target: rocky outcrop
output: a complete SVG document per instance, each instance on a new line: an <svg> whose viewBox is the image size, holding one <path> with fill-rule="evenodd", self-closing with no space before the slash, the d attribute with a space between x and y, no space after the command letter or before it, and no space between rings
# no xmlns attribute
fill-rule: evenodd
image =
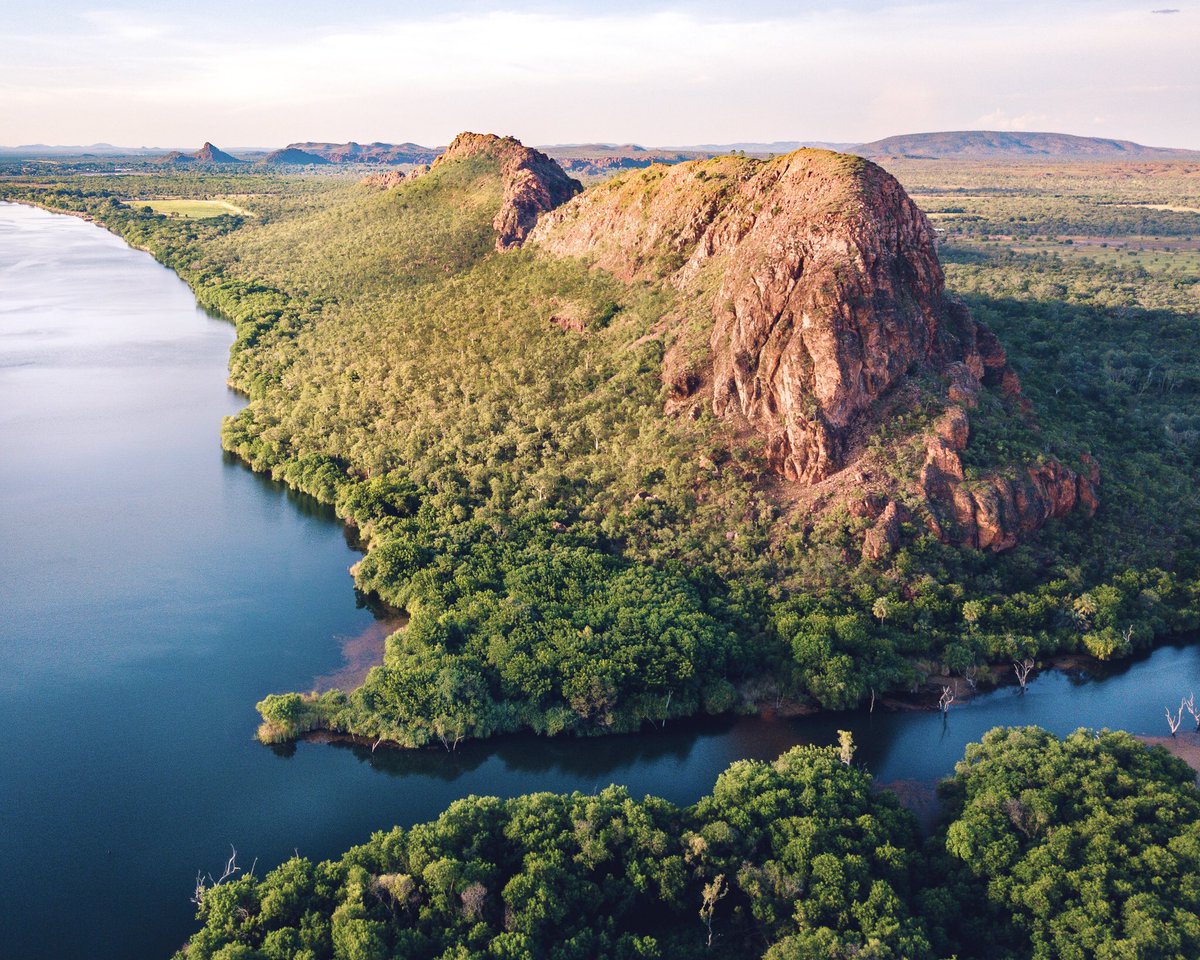
<svg viewBox="0 0 1200 960"><path fill-rule="evenodd" d="M783 477L813 484L844 468L851 434L879 399L913 371L941 372L954 362L964 391L1007 379L1019 390L999 343L958 304L946 299L931 226L893 177L867 161L816 150L803 150L772 161L726 158L647 171L598 188L548 216L532 237L541 246L560 255L584 255L625 278L665 273L681 290L694 286L715 267L721 278L714 298L708 369L692 379L711 386L711 404L718 417L743 417L765 440L770 464Z"/></svg>
<svg viewBox="0 0 1200 960"><path fill-rule="evenodd" d="M462 133L455 138L445 152L438 156L429 167L415 170L406 175L387 174L364 178L364 183L389 189L413 177L463 159L479 156L489 157L498 163L503 183L503 202L492 223L497 236L496 248L502 250L521 245L541 215L568 201L582 190L581 184L568 176L558 164L542 152L526 147L513 137L502 138L489 134Z"/></svg>
<svg viewBox="0 0 1200 960"><path fill-rule="evenodd" d="M696 349L668 348L663 367L668 412L682 412L698 402L708 402L714 413L760 435L769 467L784 478L808 485L828 480L850 464L890 400L917 378L935 384L948 408L930 445L919 492L943 505L930 512L940 537L999 549L1052 518L1094 499L1095 485L1056 463L1032 468L1026 480L966 486L959 455L970 433L966 412L987 388L1021 405L1020 385L997 338L960 303L946 296L932 228L895 179L870 161L818 150L802 150L770 161L731 157L638 171L602 185L542 218L529 240L551 254L584 258L624 279L656 279L672 283L683 295L679 331L664 330L667 341L682 341L696 302L712 313L706 360L695 362ZM875 526L863 553L881 556L894 547L900 524L894 512ZM948 506L954 522L940 522Z"/></svg>
<svg viewBox="0 0 1200 960"><path fill-rule="evenodd" d="M867 532L861 551L863 559L869 561L877 561L889 555L896 549L900 542L901 524L900 512L896 503L890 501L879 516L875 523Z"/></svg>
<svg viewBox="0 0 1200 960"><path fill-rule="evenodd" d="M993 473L973 481L967 481L960 454L968 444L969 426L967 415L961 407L952 407L936 422L934 433L926 441L926 458L918 481L928 507L928 525L941 540L994 551L1010 548L1042 527L1050 518L1063 518L1078 508L1093 516L1098 504L1099 469L1086 455L1087 474L1077 473L1052 458L1005 475Z"/></svg>
<svg viewBox="0 0 1200 960"><path fill-rule="evenodd" d="M390 189L410 181L417 179L430 171L430 165L424 164L405 171L390 170L376 174L372 174L363 178L360 182L365 185L386 189Z"/></svg>
<svg viewBox="0 0 1200 960"><path fill-rule="evenodd" d="M159 158L158 162L167 165L190 165L194 164L211 165L233 165L246 163L221 150L211 143L206 141L197 151L190 153L174 151Z"/></svg>
<svg viewBox="0 0 1200 960"><path fill-rule="evenodd" d="M221 150L210 142L205 142L199 150L192 156L199 162L213 164L239 164L244 162Z"/></svg>

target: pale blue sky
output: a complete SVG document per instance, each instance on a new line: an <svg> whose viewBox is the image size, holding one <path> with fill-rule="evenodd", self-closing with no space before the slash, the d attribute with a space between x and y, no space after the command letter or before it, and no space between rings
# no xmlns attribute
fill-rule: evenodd
<svg viewBox="0 0 1200 960"><path fill-rule="evenodd" d="M225 146L272 146L303 139L444 143L462 128L515 134L527 142L630 141L651 144L787 140L865 141L899 133L951 129L1049 130L1200 149L1200 6L1159 0L991 0L987 2L828 2L615 0L607 3L477 0L407 3L225 0L178 5L163 0L105 4L4 0L0 27L0 144L113 142L124 145L194 146L206 138Z"/></svg>

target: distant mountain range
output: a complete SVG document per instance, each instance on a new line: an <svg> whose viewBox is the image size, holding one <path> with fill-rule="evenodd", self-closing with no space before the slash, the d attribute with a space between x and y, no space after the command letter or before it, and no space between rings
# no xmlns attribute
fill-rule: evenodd
<svg viewBox="0 0 1200 960"><path fill-rule="evenodd" d="M1030 159L1075 160L1167 159L1200 158L1200 151L1193 151L1145 146L1130 141L1039 132L953 131L900 135L851 147L848 151L870 157L913 157L969 160L1026 158Z"/></svg>
<svg viewBox="0 0 1200 960"><path fill-rule="evenodd" d="M750 154L781 154L804 148L815 148L843 152L852 152L858 144L851 142L804 141L775 141L773 142L740 142L724 144L704 144L667 148L676 150L720 154L740 151Z"/></svg>
<svg viewBox="0 0 1200 960"><path fill-rule="evenodd" d="M294 150L318 157L330 163L343 164L361 163L372 164L422 164L429 163L444 151L444 147L427 147L412 143L391 144L378 142L366 144L355 143L298 142L287 145L286 151ZM278 150L274 156L283 152Z"/></svg>
<svg viewBox="0 0 1200 960"><path fill-rule="evenodd" d="M0 154L36 157L76 156L83 155L112 156L126 156L159 155L165 152L164 148L156 147L121 147L106 143L98 143L87 145L53 145L38 143L13 146L0 146Z"/></svg>
<svg viewBox="0 0 1200 960"><path fill-rule="evenodd" d="M970 160L1040 159L1058 161L1098 161L1200 159L1200 151L1145 146L1131 141L1040 132L949 131L900 135L861 144L821 141L795 141L712 143L673 147L646 147L636 144L591 143L546 145L538 148L559 162L568 172L583 175L601 175L622 169L643 167L655 162L670 164L734 152L756 155L782 154L806 146L852 153L872 158L912 158ZM308 142L295 142L272 152L260 148L239 150L246 158L242 160L208 143L194 153L146 147L130 148L101 143L84 146L51 146L42 143L0 148L0 155L31 157L87 156L108 157L148 157L164 163L230 164L248 162L284 165L417 165L430 163L446 149L411 143Z"/></svg>

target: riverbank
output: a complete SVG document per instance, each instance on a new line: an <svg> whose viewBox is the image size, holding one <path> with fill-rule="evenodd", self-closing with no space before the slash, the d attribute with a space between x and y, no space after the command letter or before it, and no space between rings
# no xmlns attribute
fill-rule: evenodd
<svg viewBox="0 0 1200 960"><path fill-rule="evenodd" d="M1136 738L1151 746L1161 746L1174 756L1186 762L1191 768L1197 772L1197 780L1200 784L1200 731L1185 731L1172 736L1140 736Z"/></svg>
<svg viewBox="0 0 1200 960"><path fill-rule="evenodd" d="M834 728L858 717L924 715L949 723L977 700L1009 694L1019 698L1040 690L1039 683L1053 678L1074 685L1101 682L1105 676L1124 670L1152 657L1155 651L1143 651L1119 663L1102 661L1085 654L1061 654L1035 666L1022 689L1013 664L993 664L974 685L961 676L933 674L916 692L883 696L849 711L825 710L814 704L782 699L716 715L679 716L666 722L645 721L639 731L589 731L545 736L529 730L508 730L483 738L445 738L414 747L386 737L371 737L325 724L322 713L345 702L340 697L335 705L326 695L352 693L356 684L340 685L322 677L311 694L288 694L298 700L291 710L296 726L290 733L277 725L261 724L257 735L264 744L275 747L292 741L319 744L336 743L377 752L456 752L469 744L477 749L515 738L528 737L560 742L636 736L655 737L667 729L688 729L710 722L736 722L745 717L771 725L793 721L812 722ZM345 677L360 684L369 669L381 663L382 647L371 643L371 652ZM943 713L940 700L943 689L951 689L955 696Z"/></svg>
<svg viewBox="0 0 1200 960"><path fill-rule="evenodd" d="M373 698L371 709L359 709L351 716L344 713L337 726L362 731L389 729L398 742L406 739L410 730L427 730L441 723L451 731L444 738L452 743L495 730L511 731L522 726L551 731L582 727L586 733L635 729L643 716L659 721L708 710L716 712L737 708L738 696L730 693L728 676L741 667L752 679L772 657L755 655L763 646L742 649L733 669L713 667L709 685L717 694L709 698L707 690L680 691L677 678L694 676L715 661L709 656L690 661L637 702L625 688L637 688L638 679L652 672L642 667L622 674L617 687L610 691L601 680L586 685L589 665L612 653L602 642L585 646L565 635L552 642L538 641L538 649L568 648L572 655L547 670L550 694L531 681L528 690L520 686L533 671L524 671L519 682L498 679L503 664L473 650L471 659L460 657L462 637L455 639L455 650L438 642L403 666L406 675L394 677L393 687L420 680L428 690L433 684L418 668L435 654L451 675L462 678L483 704L483 709L459 708L461 697L452 697L446 706L418 708L408 699L409 717L400 717L397 704L385 696ZM799 615L759 609L750 611L754 619L718 621L688 596L689 583L673 583L693 619L728 648L738 646L724 642L732 624L743 628L742 636L754 635L779 647L771 656L782 658L781 683L764 683L760 686L787 687L794 697L741 696L743 710L810 715L820 709L816 704L839 706L865 700L866 684L858 673L877 647L886 663L877 667L879 688L900 687L876 699L888 709L921 711L937 705L945 686L954 697L951 709L975 697L979 688L1003 682L1011 667L1007 662L981 669L979 679L935 673L916 693L904 693L916 663L919 671L946 669L929 658L944 655L941 646L960 629L964 635L955 652L967 647L993 656L1005 647L987 647L979 627L962 630L958 602L943 604L946 624L925 655L914 653L911 637L891 635L899 621L898 601L887 600L884 614L867 616L848 608L832 618L820 613ZM262 430L252 424L244 429L227 424L226 447L253 467L336 508L341 519L361 533L363 539L394 547L397 560L375 563L375 579L356 579L360 586L394 597L411 593L415 582L432 595L424 605L427 610L441 610L444 604L462 602L463 609L454 611L455 619L474 628L480 611L468 611L462 597L441 597L439 585L447 581L452 565L454 577L471 584L482 598L503 597L512 584L503 581L515 568L532 569L552 554L543 541L519 558L506 559L499 570L490 562L476 564L474 534L485 528L468 528L453 510L430 521L429 528L406 529L403 535L396 535L395 512L407 517L416 510L406 503L401 509L391 504L390 497L433 499L432 494L409 483L402 470L396 479L366 476L362 470L320 453L301 454L285 444L278 447L262 441ZM247 281L229 279L218 265L209 272L195 273L193 258L205 243L189 241L188 254L154 254L187 281L203 304L216 299L238 317L239 343L233 354L234 369L254 356L259 335L266 336L277 328L258 311L270 307L276 317L282 304L286 310L319 310L305 297L292 297ZM1169 606L1184 589L1164 575L1121 584L1121 603L1128 605L1130 598L1156 597L1163 609L1154 613L1156 635L1145 634L1137 643L1164 642L1167 630L1176 628L1175 608ZM633 564L600 540L587 544L599 565L611 560L617 569L592 578L605 588ZM1050 649L1090 642L1068 621L1057 634L1029 638L1025 645L1039 643ZM516 608L534 607L529 623L540 625L552 620L537 606L549 591L540 584L515 602ZM328 722L306 710L302 724L268 726L272 742ZM634 599L632 590L621 598L624 610L632 602L651 619L655 605L644 597L661 595L660 584ZM443 561L447 539L466 545L446 568L433 571L432 566ZM145 220L127 224L127 231L168 231L166 227ZM1114 657L1130 652L1132 630L1125 630L1125 645L1112 647ZM442 636L432 616L420 635L438 638ZM536 659L523 647L505 661ZM610 719L614 702L633 715ZM557 579L562 571L554 569L551 587L562 587L571 577ZM417 742L439 744L442 734L415 738ZM1053 600L1069 613L1072 595ZM635 568L634 572L652 577L662 571ZM508 549L512 544L487 544L490 550ZM653 650L648 657L666 659L662 650ZM483 612L492 616L490 600L485 598ZM794 664L788 659L796 649L803 651ZM903 658L889 653L898 647L907 651ZM372 537L376 524L386 533L378 538ZM244 366L240 375L231 373L232 380L246 379ZM853 646L853 655L842 651L842 643ZM562 539L563 529L556 529L554 539ZM487 712L501 719L493 724L487 716ZM1003 623L991 625L997 636ZM648 647L631 645L639 654ZM787 630L780 629L781 617L787 622ZM1131 617L1144 615L1140 606ZM124 232L112 231L130 242ZM460 505L456 511L470 512Z"/></svg>

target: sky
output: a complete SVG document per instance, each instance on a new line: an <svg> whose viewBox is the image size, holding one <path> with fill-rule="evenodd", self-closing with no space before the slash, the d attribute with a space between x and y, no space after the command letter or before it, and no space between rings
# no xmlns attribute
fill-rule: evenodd
<svg viewBox="0 0 1200 960"><path fill-rule="evenodd" d="M35 0L0 0L0 144L118 144L190 148L208 139L223 147L275 147L302 140L446 143L461 129L514 135L531 144L606 142L658 145L795 140L862 142L902 133L957 129L1036 130L1130 139L1149 145L1200 148L1200 3L1193 0L987 0L983 2L832 2L613 0L603 3L532 0L441 0L437 2L280 0L138 0L109 4Z"/></svg>

